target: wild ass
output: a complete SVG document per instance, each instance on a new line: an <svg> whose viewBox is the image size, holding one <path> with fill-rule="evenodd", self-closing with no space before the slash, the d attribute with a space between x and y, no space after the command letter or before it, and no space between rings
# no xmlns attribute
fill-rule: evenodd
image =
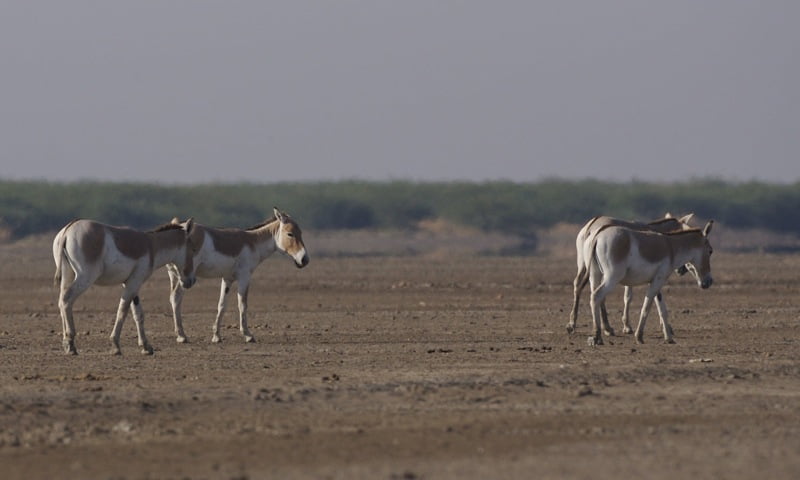
<svg viewBox="0 0 800 480"><path fill-rule="evenodd" d="M226 298L233 282L238 282L239 326L246 342L253 342L254 338L247 326L247 302L251 276L260 263L277 250L285 253L291 257L298 268L305 267L310 261L303 243L301 230L297 223L288 215L274 208L274 217L260 224L244 230L212 228L196 224L191 236L193 243L196 247L196 255L194 259L197 276L205 278L222 278L217 313L212 329L213 333L212 342L217 343L221 341L219 326L226 308ZM181 305L184 293L179 278L178 266L168 265L171 288L170 300L173 313L177 343L186 343L187 339L182 326Z"/></svg>
<svg viewBox="0 0 800 480"><path fill-rule="evenodd" d="M627 221L607 216L597 216L589 220L579 232L576 238L576 253L578 270L573 283L573 303L568 324L566 328L570 334L575 331L581 293L589 281L589 258L584 256L584 251L587 245L592 241L595 234L602 229L611 225L624 227L636 230L647 230L662 233L690 229L689 221L693 217L692 213L676 219L669 211L663 218L646 223ZM624 290L624 300L622 318L623 332L629 334L633 332L629 322L629 312L632 299L632 287L626 286ZM608 321L608 316L604 301L601 305L603 327L606 335L613 336L614 332ZM681 266L677 271L681 276L686 273L685 267Z"/></svg>
<svg viewBox="0 0 800 480"><path fill-rule="evenodd" d="M646 319L654 298L658 310L665 341L674 344L672 330L668 322L668 314L660 291L672 271L684 265L694 276L699 286L704 289L709 288L713 281L711 274L710 258L713 251L708 239L713 224L710 220L702 230L694 229L663 234L614 226L607 226L596 233L594 239L584 252L590 262L591 304L595 332L589 343L598 345L603 343L601 335L601 305L610 291L619 283L628 286L649 284L643 304L635 335L637 342L642 343Z"/></svg>
<svg viewBox="0 0 800 480"><path fill-rule="evenodd" d="M190 237L193 225L192 218L180 224L168 224L147 232L143 232L125 227L114 227L90 220L80 219L69 223L58 232L53 243L53 254L56 265L54 284L60 285L59 304L63 333L63 346L67 354L78 354L74 343L75 331L73 316L73 306L77 298L93 284L104 285L123 284L124 288L119 304L111 336L112 354L120 354L119 338L124 321L133 304L133 317L136 323L138 342L143 354L153 354L153 349L146 337L144 327L144 316L138 293L141 286L156 269L168 263L176 264L182 285L188 289L194 284L193 259ZM73 270L74 276L66 275L67 265Z"/></svg>

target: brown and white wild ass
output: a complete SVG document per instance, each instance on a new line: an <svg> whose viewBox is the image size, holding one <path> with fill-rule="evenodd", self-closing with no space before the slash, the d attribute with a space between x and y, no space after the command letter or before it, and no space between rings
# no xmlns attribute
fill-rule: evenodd
<svg viewBox="0 0 800 480"><path fill-rule="evenodd" d="M570 334L575 331L581 293L589 281L589 259L584 256L585 246L590 245L594 235L600 230L611 225L624 227L636 230L646 230L664 233L680 230L687 230L693 227L688 223L694 214L689 214L676 219L669 211L663 218L646 223L628 221L607 216L596 216L589 220L581 229L576 238L576 255L578 271L573 282L573 303L568 324L566 328ZM629 312L632 299L632 287L626 286L624 290L624 300L622 316L623 332L629 334L633 332L629 322ZM608 317L605 302L601 306L603 325L606 335L613 336L614 332L608 321ZM677 271L682 275L686 273L686 269L682 266Z"/></svg>
<svg viewBox="0 0 800 480"><path fill-rule="evenodd" d="M253 342L254 338L247 325L247 302L251 276L260 263L277 250L290 256L298 268L305 267L310 261L303 242L301 230L297 223L288 215L274 208L274 217L260 224L245 230L228 228L223 229L204 226L196 224L191 236L196 252L194 260L196 276L206 278L221 278L221 283L217 314L212 329L212 343L221 342L220 323L226 308L226 297L233 283L237 282L238 290L239 326L246 342ZM185 343L187 339L182 326L181 305L184 293L179 278L178 266L168 265L171 287L170 301L172 306L177 343Z"/></svg>
<svg viewBox="0 0 800 480"><path fill-rule="evenodd" d="M654 299L661 319L664 338L667 343L674 343L673 336L661 290L673 270L685 265L694 276L699 286L705 290L712 285L710 258L713 251L708 238L714 221L709 221L703 229L694 229L663 234L614 226L607 226L596 233L594 239L584 252L590 263L591 305L595 331L594 336L589 339L590 343L598 345L603 343L601 335L601 305L608 294L618 283L628 286L649 284L635 333L637 343L643 343L643 334L648 313Z"/></svg>
<svg viewBox="0 0 800 480"><path fill-rule="evenodd" d="M54 284L60 285L59 308L62 320L63 344L66 353L78 354L74 343L75 329L73 318L73 306L77 298L92 285L114 285L123 284L124 288L119 304L111 337L113 354L120 354L119 338L124 321L132 306L138 337L138 343L144 354L153 354L153 349L146 337L144 327L144 315L138 293L141 286L156 269L168 263L176 264L182 285L188 289L194 284L193 255L190 238L193 225L192 218L180 224L168 224L147 232L124 227L114 227L90 220L81 219L72 221L59 231L53 242L53 254L56 265ZM67 274L70 268L74 275Z"/></svg>

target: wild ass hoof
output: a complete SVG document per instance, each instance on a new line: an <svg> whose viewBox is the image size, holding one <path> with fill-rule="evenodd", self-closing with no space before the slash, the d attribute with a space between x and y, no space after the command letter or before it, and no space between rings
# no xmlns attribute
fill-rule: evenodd
<svg viewBox="0 0 800 480"><path fill-rule="evenodd" d="M574 324L570 323L569 322L566 326L566 330L568 334L570 334L574 333L576 329Z"/></svg>
<svg viewBox="0 0 800 480"><path fill-rule="evenodd" d="M215 333L212 337L211 342L214 343L220 343L221 341L221 337L220 337L216 334Z"/></svg>
<svg viewBox="0 0 800 480"><path fill-rule="evenodd" d="M611 327L607 327L609 328L604 329L604 334L607 336L615 336L615 332L613 328Z"/></svg>
<svg viewBox="0 0 800 480"><path fill-rule="evenodd" d="M65 341L62 346L66 354L73 355L77 355L77 350L74 344L74 342L70 341Z"/></svg>
<svg viewBox="0 0 800 480"><path fill-rule="evenodd" d="M144 355L153 355L154 351L153 347L149 345L146 345L142 347L142 349L141 353Z"/></svg>
<svg viewBox="0 0 800 480"><path fill-rule="evenodd" d="M119 356L121 355L121 351L119 347L112 347L110 354L114 356Z"/></svg>
<svg viewBox="0 0 800 480"><path fill-rule="evenodd" d="M636 342L639 344L644 344L643 335L639 334L637 334L635 335L636 339Z"/></svg>
<svg viewBox="0 0 800 480"><path fill-rule="evenodd" d="M251 335L245 335L244 337L245 343L255 343L255 338Z"/></svg>
<svg viewBox="0 0 800 480"><path fill-rule="evenodd" d="M603 345L603 342L602 337L598 336L591 336L587 338L587 343L590 347L591 346Z"/></svg>
<svg viewBox="0 0 800 480"><path fill-rule="evenodd" d="M188 340L188 338L184 335L178 335L176 338L176 342L182 344L189 343Z"/></svg>
<svg viewBox="0 0 800 480"><path fill-rule="evenodd" d="M626 334L631 334L633 333L633 329L629 326L625 326L623 329L623 333Z"/></svg>
<svg viewBox="0 0 800 480"><path fill-rule="evenodd" d="M676 343L674 339L672 338L668 338L663 341L667 344L674 344Z"/></svg>

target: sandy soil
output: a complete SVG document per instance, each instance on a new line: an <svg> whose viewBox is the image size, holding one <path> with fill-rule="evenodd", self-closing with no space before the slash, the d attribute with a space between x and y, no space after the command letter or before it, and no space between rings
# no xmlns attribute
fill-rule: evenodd
<svg viewBox="0 0 800 480"><path fill-rule="evenodd" d="M203 279L184 300L185 325L191 344L176 345L168 306L166 272L158 271L141 293L155 356L140 355L131 318L123 329L122 356L110 356L109 336L119 288L94 286L76 305L78 357L62 354L50 249L45 238L0 246L0 466L1 478L201 479L323 478L415 479L466 478L800 478L800 256L714 254L715 286L703 292L686 278L673 278L665 294L678 344L662 344L653 310L643 346L621 335L598 347L588 347L589 313L584 301L577 334L565 333L574 267L569 257L495 257L313 258L308 268L298 271L284 257L269 259L257 273L250 295L250 323L258 343L245 345L229 310L222 345L209 343L219 284ZM608 304L618 326L620 291Z"/></svg>

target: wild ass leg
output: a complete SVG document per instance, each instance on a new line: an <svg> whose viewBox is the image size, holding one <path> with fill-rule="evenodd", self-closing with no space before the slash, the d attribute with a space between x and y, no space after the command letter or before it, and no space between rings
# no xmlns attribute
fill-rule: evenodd
<svg viewBox="0 0 800 480"><path fill-rule="evenodd" d="M579 269L573 282L573 304L570 315L570 319L566 328L568 333L573 333L575 330L579 307L579 302L582 290L585 287L589 280L588 272L585 266L579 267Z"/></svg>
<svg viewBox="0 0 800 480"><path fill-rule="evenodd" d="M76 355L77 353L74 345L74 341L70 342L67 318L67 311L69 311L69 315L72 316L72 309L68 305L66 292L69 287L67 284L69 283L64 272L62 266L62 276L60 282L58 301L59 314L62 321L62 347L66 353Z"/></svg>
<svg viewBox="0 0 800 480"><path fill-rule="evenodd" d="M138 340L139 347L142 347L142 353L148 355L153 355L153 349L146 338L144 326L144 315L138 295L135 295L132 300L132 311L137 330Z"/></svg>
<svg viewBox="0 0 800 480"><path fill-rule="evenodd" d="M641 344L644 343L643 338L643 334L646 322L647 316L653 300L649 293L645 297L643 301L643 305L641 310L639 322L636 329L635 334L636 341Z"/></svg>
<svg viewBox="0 0 800 480"><path fill-rule="evenodd" d="M593 291L591 296L590 303L591 308L592 312L594 329L594 337L590 337L590 343L597 345L602 345L603 343L601 329L601 322L600 318L601 312L600 306L598 298L599 296L597 292Z"/></svg>
<svg viewBox="0 0 800 480"><path fill-rule="evenodd" d="M212 343L218 343L222 340L219 334L220 322L225 312L227 295L230 290L231 284L232 282L223 278L221 282L219 302L218 305L218 309L214 324L212 328L213 335L212 336Z"/></svg>
<svg viewBox="0 0 800 480"><path fill-rule="evenodd" d="M675 343L673 338L673 334L672 329L668 322L668 314L666 306L664 302L660 291L655 298L655 302L657 307L660 319L665 342L671 344Z"/></svg>
<svg viewBox="0 0 800 480"><path fill-rule="evenodd" d="M124 294L120 300L116 316L116 319L110 337L112 344L112 348L111 355L121 355L121 352L119 343L122 327L126 317L130 309L130 306L132 299Z"/></svg>
<svg viewBox="0 0 800 480"><path fill-rule="evenodd" d="M255 340L248 328L247 321L247 303L249 288L249 278L243 281L240 278L238 288L238 304L240 320L240 330L244 337L246 343L254 342Z"/></svg>
<svg viewBox="0 0 800 480"><path fill-rule="evenodd" d="M648 314L654 299L658 296L660 296L660 291L666 279L667 278L662 278L658 279L654 279L650 284L643 302L640 319L635 332L635 335L637 343L644 343L643 338L643 334ZM661 317L662 324L666 317ZM659 313L661 315L660 310Z"/></svg>
<svg viewBox="0 0 800 480"><path fill-rule="evenodd" d="M73 306L76 300L81 294L87 290L91 283L85 278L77 276L67 288L67 274L62 274L61 285L59 299L59 305L60 315L62 319L62 343L65 353L76 355L77 351L74 343L75 331L73 316Z"/></svg>
<svg viewBox="0 0 800 480"><path fill-rule="evenodd" d="M632 287L628 286L625 286L624 293L624 300L622 317L623 331L624 334L630 334L634 332L629 322L629 316L630 306L632 301L633 293Z"/></svg>
<svg viewBox="0 0 800 480"><path fill-rule="evenodd" d="M170 303L172 308L176 338L177 343L187 343L188 340L184 332L182 324L181 307L184 294L184 290L181 284L179 273L178 273L172 269L175 268L170 265L166 268L168 268L171 289L170 298Z"/></svg>
<svg viewBox="0 0 800 480"><path fill-rule="evenodd" d="M669 337L672 337L673 333L672 327L668 322L666 326L664 325L664 321L661 316L660 318L661 324L662 329L667 329L664 331L668 332ZM656 296L656 301L661 301L662 299L662 294L660 291ZM665 309L665 305L664 303L664 307ZM673 343L675 342L671 342L669 343Z"/></svg>
<svg viewBox="0 0 800 480"><path fill-rule="evenodd" d="M605 298L600 306L601 310L601 318L602 322L603 330L606 336L615 336L615 333L608 320L608 312L606 307Z"/></svg>
<svg viewBox="0 0 800 480"><path fill-rule="evenodd" d="M591 291L590 303L592 312L594 331L594 337L589 337L589 343L593 345L603 345L601 324L602 322L602 309L605 298L613 286L599 271L599 269L594 267L590 269Z"/></svg>

